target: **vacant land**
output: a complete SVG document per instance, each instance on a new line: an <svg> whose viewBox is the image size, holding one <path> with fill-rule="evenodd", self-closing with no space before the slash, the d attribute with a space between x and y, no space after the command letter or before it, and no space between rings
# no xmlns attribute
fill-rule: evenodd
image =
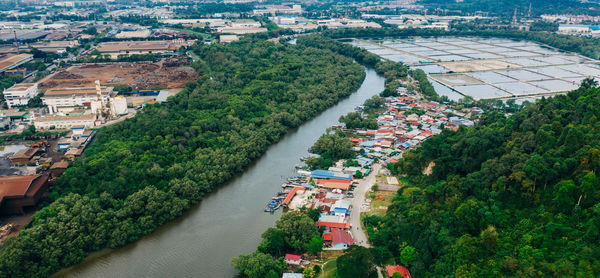
<svg viewBox="0 0 600 278"><path fill-rule="evenodd" d="M59 87L90 86L94 84L95 80L100 80L102 85L120 85L129 86L136 90L152 89L157 87L164 88L183 88L187 82L194 81L199 77L194 69L188 66L188 62L181 59L170 59L168 60L162 60L156 63L122 63L96 64L76 65L58 72L53 76L41 83L40 90L45 90L50 88Z"/></svg>

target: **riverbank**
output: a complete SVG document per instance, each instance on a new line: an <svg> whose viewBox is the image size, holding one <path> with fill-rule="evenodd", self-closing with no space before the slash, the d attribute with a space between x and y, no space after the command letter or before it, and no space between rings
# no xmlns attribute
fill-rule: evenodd
<svg viewBox="0 0 600 278"><path fill-rule="evenodd" d="M372 270L365 269L366 272L354 272L354 276L375 272L382 278L381 267L385 265L390 269L406 268L402 266L396 266L394 260L386 254L378 254L378 250L372 249L362 224L361 213L385 213L393 194L398 188L399 182L392 174L393 165L399 161L405 151L419 146L430 137L441 133L446 129L455 131L461 126L472 126L481 109L458 107L443 103L433 101L422 93L424 86L415 86L413 77L387 73L386 90L381 93L386 97L371 99L363 105L355 107L355 111L339 119L343 124L332 127L337 131L322 136L312 148L317 157L306 160L308 166L328 170L298 171L305 176L296 186L277 195L288 194L284 202L293 211L310 216L321 230L320 236L316 238L309 233L305 237L304 248L289 246L273 246L273 235L274 231L283 231L284 224L278 222L273 231L265 233L257 251L249 255L242 255L231 262L239 272L252 278L257 277L255 272L249 272L245 265L247 260L266 260L270 255L275 259L285 253L285 265L280 265L277 260L273 269L266 266L258 273L285 272L302 272L310 277L324 268L323 278L340 271L332 269L332 260L339 262L341 258L360 251L352 246L359 246L379 257ZM356 154L353 159L347 159L344 140L351 142L352 149ZM350 250L340 258L328 253L346 249ZM343 158L327 169L331 159ZM284 233L284 243L292 235ZM419 92L409 91L409 88L420 88ZM403 68L392 65L388 68ZM322 257L330 258L323 262Z"/></svg>
<svg viewBox="0 0 600 278"><path fill-rule="evenodd" d="M196 276L199 272L208 277L231 277L236 274L229 262L233 256L253 251L260 240L261 233L275 222L281 213L272 214L264 213L264 207L270 196L279 190L286 177L295 175L294 167L296 163L291 157L299 158L308 155L307 150L333 121L337 120L340 116L352 111L370 97L383 90L384 81L374 70L366 69L366 76L360 88L350 96L284 136L242 174L205 197L202 202L181 218L162 227L155 232L126 247L87 260L83 263L70 269L58 273L55 277L104 277L105 273L120 273L124 277L142 276L153 277L160 277L168 275L183 276Z"/></svg>

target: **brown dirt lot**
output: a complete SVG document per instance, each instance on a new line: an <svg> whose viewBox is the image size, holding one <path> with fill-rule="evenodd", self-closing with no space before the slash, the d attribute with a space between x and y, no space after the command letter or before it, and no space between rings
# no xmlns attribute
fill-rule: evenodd
<svg viewBox="0 0 600 278"><path fill-rule="evenodd" d="M185 61L170 59L154 63L124 63L102 64L75 65L58 72L53 76L41 83L40 90L45 90L50 88L59 87L92 86L96 80L100 80L102 85L122 85L129 86L136 90L150 89L154 87L169 88L183 88L187 82L194 81L199 77L194 69L185 65Z"/></svg>

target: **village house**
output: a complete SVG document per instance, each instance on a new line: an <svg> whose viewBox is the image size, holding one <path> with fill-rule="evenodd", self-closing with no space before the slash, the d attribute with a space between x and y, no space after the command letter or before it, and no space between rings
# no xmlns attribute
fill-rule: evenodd
<svg viewBox="0 0 600 278"><path fill-rule="evenodd" d="M296 265L300 265L302 261L302 256L297 254L295 254L287 253L284 258L284 259L287 264Z"/></svg>

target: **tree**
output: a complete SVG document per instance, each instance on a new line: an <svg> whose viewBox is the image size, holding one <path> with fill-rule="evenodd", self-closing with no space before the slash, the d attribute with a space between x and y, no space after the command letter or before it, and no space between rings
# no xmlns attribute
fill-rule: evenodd
<svg viewBox="0 0 600 278"><path fill-rule="evenodd" d="M397 272L395 272L392 276L391 278L406 278L401 274L403 273Z"/></svg>
<svg viewBox="0 0 600 278"><path fill-rule="evenodd" d="M29 125L25 130L24 128L21 134L24 137L32 136L36 133L36 129L34 125Z"/></svg>
<svg viewBox="0 0 600 278"><path fill-rule="evenodd" d="M323 239L319 236L313 236L313 237L310 241L307 246L307 250L314 255L316 255L323 250Z"/></svg>
<svg viewBox="0 0 600 278"><path fill-rule="evenodd" d="M588 78L590 77L583 79L581 83L580 87L584 89L589 89L598 87L598 81L593 78Z"/></svg>
<svg viewBox="0 0 600 278"><path fill-rule="evenodd" d="M257 252L247 255L241 255L233 259L232 259L231 263L234 267L238 273L246 276L250 278L262 278L267 277L268 274L272 276L272 272L276 273L278 278L282 272L285 267L285 263L282 258L275 260L269 255L263 253Z"/></svg>
<svg viewBox="0 0 600 278"><path fill-rule="evenodd" d="M83 33L94 36L98 34L96 27L92 26L91 26L87 28L83 31Z"/></svg>
<svg viewBox="0 0 600 278"><path fill-rule="evenodd" d="M286 243L293 251L300 252L306 250L306 246L315 236L319 237L319 233L314 221L308 216L300 212L294 211L282 215L280 219L276 221L276 228L281 230L285 235Z"/></svg>
<svg viewBox="0 0 600 278"><path fill-rule="evenodd" d="M304 277L309 278L314 278L316 276L316 272L313 269L309 268L305 268L303 271Z"/></svg>
<svg viewBox="0 0 600 278"><path fill-rule="evenodd" d="M402 249L402 250L400 254L400 260L402 264L406 266L410 266L414 262L417 257L417 252L415 248L411 246L407 246Z"/></svg>
<svg viewBox="0 0 600 278"><path fill-rule="evenodd" d="M257 250L263 253L267 253L277 257L283 255L287 251L285 233L279 229L273 228L268 228L262 235L263 240L258 246Z"/></svg>
<svg viewBox="0 0 600 278"><path fill-rule="evenodd" d="M357 170L354 175L355 178L359 179L363 178L363 173L361 171Z"/></svg>
<svg viewBox="0 0 600 278"><path fill-rule="evenodd" d="M337 267L336 273L338 277L342 278L363 277L377 277L376 269L375 268L373 258L370 250L361 246L352 245L345 251L344 255L338 257L336 261Z"/></svg>

